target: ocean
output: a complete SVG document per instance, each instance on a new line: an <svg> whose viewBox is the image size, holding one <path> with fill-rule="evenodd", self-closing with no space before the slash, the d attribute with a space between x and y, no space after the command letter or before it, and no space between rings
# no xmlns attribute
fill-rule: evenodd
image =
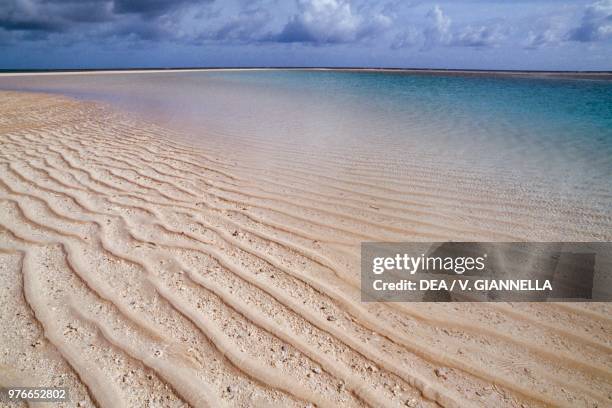
<svg viewBox="0 0 612 408"><path fill-rule="evenodd" d="M256 146L269 155L291 153L325 162L359 167L361 172L380 171L383 177L401 177L422 166L446 168L494 177L548 184L551 192L574 195L591 192L612 198L612 81L602 80L496 76L427 75L410 73L309 70L264 70L260 71L218 71L0 77L0 88L52 92L105 102L190 134L191 139L204 144L212 140L243 146ZM256 154L257 148L245 152Z"/></svg>

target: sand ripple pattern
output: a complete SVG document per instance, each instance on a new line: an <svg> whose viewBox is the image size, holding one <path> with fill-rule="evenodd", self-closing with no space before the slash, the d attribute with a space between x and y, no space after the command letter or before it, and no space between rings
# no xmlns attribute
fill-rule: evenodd
<svg viewBox="0 0 612 408"><path fill-rule="evenodd" d="M561 208L550 217L551 201L535 200L529 205L501 190L493 191L477 183L478 174L437 176L423 166L413 167L413 178L387 176L385 183L366 171L368 164L342 172L334 159L315 169L287 146L259 146L246 138L236 154L212 135L209 146L188 146L167 130L104 107L57 96L1 92L0 97L0 325L0 385L69 386L72 400L66 407L362 407L541 407L545 406L590 407L612 404L612 318L608 304L363 304L359 301L358 246L362 240L531 239L536 218L556 234L585 239L610 239L611 216L599 207ZM276 155L275 163L258 166L247 154ZM561 215L575 218L573 230L559 220Z"/></svg>

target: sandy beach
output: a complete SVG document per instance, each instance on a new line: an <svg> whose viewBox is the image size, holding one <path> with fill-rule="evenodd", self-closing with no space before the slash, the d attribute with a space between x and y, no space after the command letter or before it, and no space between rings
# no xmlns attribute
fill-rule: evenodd
<svg viewBox="0 0 612 408"><path fill-rule="evenodd" d="M436 167L436 158L415 160L399 175L394 167L331 147L315 159L292 143L267 143L245 136L239 145L213 132L199 140L103 104L50 94L1 91L0 100L0 385L68 387L71 402L47 406L78 407L477 407L600 407L612 405L612 307L606 303L361 303L359 287L359 246L362 241L424 241L447 240L518 241L533 240L612 241L612 218L602 204L610 199L609 190L590 192L587 202L561 206L544 182L518 187L510 174L505 180L487 180L486 169L470 168L446 172Z"/></svg>

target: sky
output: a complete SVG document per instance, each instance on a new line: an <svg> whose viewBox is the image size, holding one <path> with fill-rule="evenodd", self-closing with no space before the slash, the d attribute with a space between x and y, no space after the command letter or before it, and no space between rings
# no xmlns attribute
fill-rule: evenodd
<svg viewBox="0 0 612 408"><path fill-rule="evenodd" d="M411 0L55 0L0 0L0 69L25 69L250 66L344 66L476 69L584 70L612 70L612 0L441 0L436 2Z"/></svg>

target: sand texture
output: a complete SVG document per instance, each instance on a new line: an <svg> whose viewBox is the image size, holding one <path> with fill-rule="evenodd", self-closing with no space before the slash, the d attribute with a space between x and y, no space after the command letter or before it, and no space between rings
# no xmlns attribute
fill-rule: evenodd
<svg viewBox="0 0 612 408"><path fill-rule="evenodd" d="M481 183L479 174L435 174L430 167L413 165L409 176L392 178L355 155L349 168L333 157L313 168L298 148L260 145L246 139L238 146L214 136L191 147L171 131L98 104L45 94L0 92L0 386L68 386L71 402L53 407L354 407L544 407L603 407L612 405L612 306L602 303L528 304L368 304L359 302L359 242L371 240L397 241L458 239L518 240L558 238L612 240L612 219L600 206L555 209L553 197L539 197L537 187L521 196ZM604 190L593 204L611 199Z"/></svg>

